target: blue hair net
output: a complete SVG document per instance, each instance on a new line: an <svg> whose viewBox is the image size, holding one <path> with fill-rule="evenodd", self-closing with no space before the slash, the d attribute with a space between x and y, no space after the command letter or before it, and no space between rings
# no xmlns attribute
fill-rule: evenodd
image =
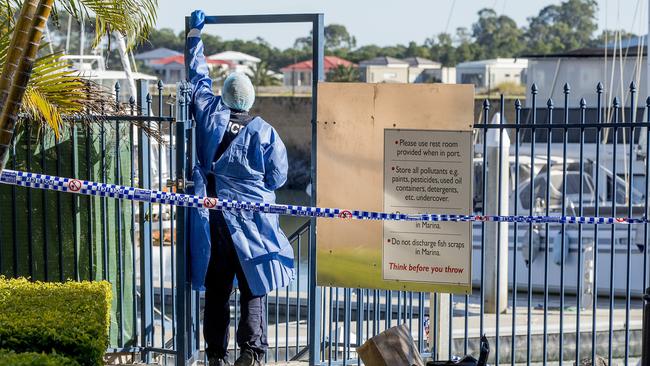
<svg viewBox="0 0 650 366"><path fill-rule="evenodd" d="M252 107L255 99L255 91L251 81L247 75L242 72L234 72L229 75L224 82L222 94L222 98L225 105L232 109L247 111Z"/></svg>

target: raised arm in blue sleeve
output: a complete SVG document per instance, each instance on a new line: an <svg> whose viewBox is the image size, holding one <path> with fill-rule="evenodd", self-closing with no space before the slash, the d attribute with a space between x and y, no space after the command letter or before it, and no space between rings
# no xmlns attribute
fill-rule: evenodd
<svg viewBox="0 0 650 366"><path fill-rule="evenodd" d="M214 99L214 95L212 91L212 82L209 76L209 70L204 51L204 46L201 37L201 31L205 22L205 15L202 10L195 10L191 15L190 25L192 28L187 36L187 47L189 51L189 80L193 87L192 94L192 101L193 111L197 119L204 119L199 116Z"/></svg>
<svg viewBox="0 0 650 366"><path fill-rule="evenodd" d="M264 146L264 153L265 175L264 179L266 187L270 190L275 190L283 186L287 180L288 164L287 154L285 146L276 131L272 129L268 146Z"/></svg>
<svg viewBox="0 0 650 366"><path fill-rule="evenodd" d="M198 10L192 13L191 30L188 34L186 42L189 50L189 80L192 85L192 91L191 112L196 122L197 154L200 163L207 167L210 163L222 138L228 118L227 113L219 113L222 109L219 97L212 92L212 84L201 38L201 31L204 21L204 15L202 11Z"/></svg>
<svg viewBox="0 0 650 366"><path fill-rule="evenodd" d="M212 81L209 76L209 71L205 55L204 54L204 46L200 36L200 31L193 29L188 34L187 40L189 51L190 60L189 61L189 80L193 87L193 101L198 97L206 98L215 96L212 92Z"/></svg>

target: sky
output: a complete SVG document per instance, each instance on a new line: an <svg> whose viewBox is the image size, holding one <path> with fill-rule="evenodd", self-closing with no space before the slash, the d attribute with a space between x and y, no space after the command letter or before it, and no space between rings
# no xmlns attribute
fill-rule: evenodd
<svg viewBox="0 0 650 366"><path fill-rule="evenodd" d="M358 46L373 44L383 46L408 43L413 40L420 43L433 35L446 31L453 33L457 27L470 27L477 18L477 12L486 6L495 9L498 13L510 16L521 26L526 25L528 17L538 14L543 7L553 4L560 4L559 0L414 0L399 1L373 0L242 0L235 1L210 0L159 0L159 14L157 28L171 28L180 32L184 27L184 15L189 15L193 9L202 9L209 15L300 13L324 12L325 24L336 23L345 25L349 32L356 37ZM279 25L208 25L204 32L219 35L225 39L241 39L250 40L261 37L276 47L285 48L291 47L295 39L309 34L309 26L304 24L283 24ZM648 28L647 0L598 0L599 7L598 16L599 29L612 29L617 27L638 34L645 34Z"/></svg>

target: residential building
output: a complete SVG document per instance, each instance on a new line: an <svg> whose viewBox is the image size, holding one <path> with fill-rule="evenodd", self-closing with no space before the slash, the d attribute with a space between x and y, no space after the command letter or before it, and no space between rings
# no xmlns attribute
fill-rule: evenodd
<svg viewBox="0 0 650 366"><path fill-rule="evenodd" d="M442 83L449 84L456 84L457 79L456 76L456 68L454 67L442 67L440 71L440 79Z"/></svg>
<svg viewBox="0 0 650 366"><path fill-rule="evenodd" d="M412 57L401 59L385 56L382 56L360 62L360 66L361 80L370 83L428 83L436 82L449 83L456 83L455 68L449 68L443 67L440 63L421 57Z"/></svg>
<svg viewBox="0 0 650 366"><path fill-rule="evenodd" d="M224 62L231 66L229 71L234 72L243 72L252 75L252 70L256 68L261 61L262 60L258 58L241 52L235 51L225 51L207 57L208 60Z"/></svg>
<svg viewBox="0 0 650 366"><path fill-rule="evenodd" d="M179 82L186 79L184 57L182 54L152 61L151 67L160 80L161 80L166 84L171 84ZM227 68L231 68L231 64L225 61L207 59L208 66L211 70L216 67Z"/></svg>
<svg viewBox="0 0 650 366"><path fill-rule="evenodd" d="M151 66L153 61L163 59L169 57L182 55L182 53L166 48L162 47L156 49L137 54L133 57L138 61L142 61L145 66Z"/></svg>
<svg viewBox="0 0 650 366"><path fill-rule="evenodd" d="M286 66L280 70L283 74L284 86L312 86L313 64L311 59ZM341 65L346 67L355 66L355 64L347 60L334 56L324 56L323 65L325 75L335 68Z"/></svg>
<svg viewBox="0 0 650 366"><path fill-rule="evenodd" d="M481 60L461 63L456 66L456 82L464 84L474 84L477 90L482 91L490 90L495 88L500 84L507 82L521 84L525 83L526 77L526 70L528 66L528 60L521 58L496 58L498 59Z"/></svg>
<svg viewBox="0 0 650 366"><path fill-rule="evenodd" d="M408 73L408 83L442 82L442 64L422 57L409 57L402 60L409 64Z"/></svg>
<svg viewBox="0 0 650 366"><path fill-rule="evenodd" d="M359 62L361 81L371 83L409 83L409 63L403 60L386 56L375 57L375 58Z"/></svg>
<svg viewBox="0 0 650 366"><path fill-rule="evenodd" d="M561 53L542 55L528 55L529 62L526 87L529 93L533 83L538 86L541 103L545 105L547 99L552 98L558 105L563 105L564 95L564 84L568 83L570 87L569 106L574 108L579 107L580 98L585 98L588 107L595 107L597 102L596 85L601 82L605 91L602 102L610 105L615 95L622 101L629 101L628 92L630 83L634 81L637 86L638 96L648 95L645 59L647 54L647 49L636 44L625 44L621 48L614 48L613 44L605 48L584 48ZM639 97L636 104L640 107L645 107L645 97ZM530 101L528 97L525 104L530 107Z"/></svg>

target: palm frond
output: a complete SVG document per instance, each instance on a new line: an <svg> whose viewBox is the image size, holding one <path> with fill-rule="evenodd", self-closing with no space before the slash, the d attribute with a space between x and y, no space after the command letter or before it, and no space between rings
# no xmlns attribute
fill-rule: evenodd
<svg viewBox="0 0 650 366"><path fill-rule="evenodd" d="M119 32L125 36L127 40L127 48L131 49L140 42L145 40L151 30L155 25L157 14L158 0L60 0L59 3L65 10L78 19L86 19L92 14L95 18L95 26L96 30L95 34L94 47L98 44L103 36L115 31Z"/></svg>
<svg viewBox="0 0 650 366"><path fill-rule="evenodd" d="M61 59L62 53L55 53L46 55L36 60L23 102L22 112L31 120L47 124L57 134L63 122L62 115L69 117L90 115L99 112L103 103L111 99L110 95L94 84L79 78L76 71L70 69L69 64Z"/></svg>
<svg viewBox="0 0 650 366"><path fill-rule="evenodd" d="M59 134L59 130L62 124L62 118L57 106L53 103L40 91L32 87L28 87L23 98L23 102L22 107L24 112L29 116L35 120L41 119L45 121L55 134L57 137Z"/></svg>
<svg viewBox="0 0 650 366"><path fill-rule="evenodd" d="M22 3L20 0L0 0L0 24L2 24L2 31L4 32L6 27L10 27L14 25L16 15L20 10Z"/></svg>

